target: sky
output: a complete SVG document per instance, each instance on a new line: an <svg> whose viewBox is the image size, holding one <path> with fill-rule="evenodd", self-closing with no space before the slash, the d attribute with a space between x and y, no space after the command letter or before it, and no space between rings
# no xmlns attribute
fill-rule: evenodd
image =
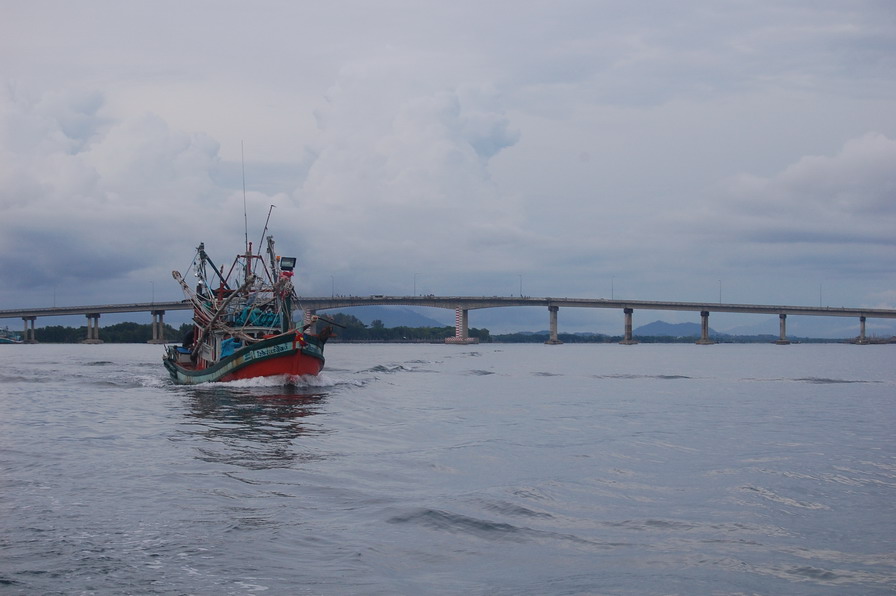
<svg viewBox="0 0 896 596"><path fill-rule="evenodd" d="M229 262L244 246L245 234L257 246L272 204L270 227L280 253L299 257L297 287L302 295L514 295L896 308L896 4L888 0L699 0L667 1L527 0L236 1L0 0L0 309L182 299L170 271L186 271L201 241L217 263ZM563 309L560 331L622 327L619 312ZM697 313L662 313L645 319L699 320ZM719 315L710 324L720 329L744 322ZM471 326L491 319L472 314Z"/></svg>

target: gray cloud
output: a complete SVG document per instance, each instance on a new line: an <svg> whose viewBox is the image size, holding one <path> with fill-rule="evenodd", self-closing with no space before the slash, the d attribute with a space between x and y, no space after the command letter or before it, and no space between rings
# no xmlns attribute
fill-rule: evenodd
<svg viewBox="0 0 896 596"><path fill-rule="evenodd" d="M835 156L805 156L775 176L768 178L750 175L742 175L732 180L726 190L728 200L723 205L722 217L730 216L735 226L741 228L744 236L752 241L829 243L840 244L877 244L896 246L896 175L896 142L879 133L870 133L848 141Z"/></svg>
<svg viewBox="0 0 896 596"><path fill-rule="evenodd" d="M48 288L66 285L67 301L123 301L145 296L147 284L178 297L168 272L186 267L199 240L228 257L241 247L243 235L242 151L244 147L250 239L256 241L270 204L276 205L272 229L282 250L301 256L300 290L307 293L402 293L414 283L434 293L518 293L521 280L528 295L610 295L647 299L702 299L723 281L730 301L805 302L814 299L819 282L842 304L895 304L893 260L896 27L888 4L876 2L629 3L608 1L449 3L395 1L330 5L260 1L247 21L243 6L223 3L210 13L201 2L164 2L135 6L99 0L86 9L63 3L19 3L0 26L3 83L0 104L0 273L7 281L0 294L3 307L46 300Z"/></svg>

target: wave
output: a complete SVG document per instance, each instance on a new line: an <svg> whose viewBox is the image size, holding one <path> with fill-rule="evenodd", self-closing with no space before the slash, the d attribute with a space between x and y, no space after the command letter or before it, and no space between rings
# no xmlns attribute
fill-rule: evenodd
<svg viewBox="0 0 896 596"><path fill-rule="evenodd" d="M771 490L762 487L746 486L742 486L742 490L754 493L763 498L773 502L797 508L813 510L828 510L831 508L821 503L816 503L808 501L802 501L781 495Z"/></svg>
<svg viewBox="0 0 896 596"><path fill-rule="evenodd" d="M538 529L463 515L442 510L426 508L420 508L406 514L393 516L385 521L392 524L416 524L435 530L459 534L464 534L486 540L512 542L531 542L556 541L574 545L578 548L606 550L615 548L622 544L588 539L572 534Z"/></svg>
<svg viewBox="0 0 896 596"><path fill-rule="evenodd" d="M38 383L53 379L50 375L31 376L17 375L14 374L10 375L6 375L0 374L0 383Z"/></svg>
<svg viewBox="0 0 896 596"><path fill-rule="evenodd" d="M876 380L854 379L843 379L824 377L810 377L788 378L760 378L750 377L742 379L743 381L766 382L794 382L816 384L865 384L882 383L883 381Z"/></svg>
<svg viewBox="0 0 896 596"><path fill-rule="evenodd" d="M159 388L168 386L172 383L171 379L166 375L148 375L137 375L134 379L138 386L148 388Z"/></svg>
<svg viewBox="0 0 896 596"><path fill-rule="evenodd" d="M404 366L399 364L400 365L377 365L371 368L360 371L360 372L365 373L387 373L406 372L410 370Z"/></svg>
<svg viewBox="0 0 896 596"><path fill-rule="evenodd" d="M647 375L643 374L610 374L608 375L594 375L593 378L602 379L631 379L635 380L642 379L677 380L682 379L691 379L694 378L686 375L670 374Z"/></svg>
<svg viewBox="0 0 896 596"><path fill-rule="evenodd" d="M502 500L490 503L484 503L484 508L502 515L514 517L540 518L549 519L555 517L548 513L536 511L526 507L510 502Z"/></svg>
<svg viewBox="0 0 896 596"><path fill-rule="evenodd" d="M511 539L518 538L528 530L511 524L486 520L434 509L422 508L410 513L391 517L387 521L394 524L412 523L423 525L430 528L470 534L489 539Z"/></svg>
<svg viewBox="0 0 896 596"><path fill-rule="evenodd" d="M792 380L799 382L803 382L815 384L842 384L865 383L877 382L875 381L843 379L839 379L816 377L807 377L803 378L797 378Z"/></svg>
<svg viewBox="0 0 896 596"><path fill-rule="evenodd" d="M324 372L318 375L278 375L266 377L259 377L222 382L213 382L201 384L205 387L244 388L271 388L275 387L312 388L316 389L333 387L342 383L339 379L332 378Z"/></svg>

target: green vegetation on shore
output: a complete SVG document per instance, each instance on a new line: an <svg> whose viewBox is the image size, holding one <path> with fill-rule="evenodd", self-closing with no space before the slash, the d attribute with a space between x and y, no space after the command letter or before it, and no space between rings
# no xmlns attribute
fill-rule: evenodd
<svg viewBox="0 0 896 596"><path fill-rule="evenodd" d="M381 320L373 320L369 326L352 315L339 313L331 316L325 315L326 319L340 325L334 328L336 334L333 341L359 342L369 341L374 342L399 342L403 341L440 342L455 335L455 329L451 326L425 327L411 327L405 326L385 327ZM493 341L487 329L470 328L469 337L478 338L481 343L487 343ZM319 328L326 323L322 321L318 323Z"/></svg>
<svg viewBox="0 0 896 596"><path fill-rule="evenodd" d="M611 335L584 333L558 333L558 340L563 343L619 343L624 338L620 335ZM491 337L491 342L502 343L543 343L549 340L550 336L547 332L538 333L523 332L508 334L496 334ZM693 344L699 339L699 335L687 336L670 336L666 335L656 336L634 334L633 339L639 343L672 343ZM774 343L779 337L772 335L756 335L752 336L732 336L710 337L715 343ZM789 337L790 341L804 343L843 343L844 339L826 339Z"/></svg>
<svg viewBox="0 0 896 596"><path fill-rule="evenodd" d="M335 328L336 336L330 341L339 342L440 342L456 334L453 326L429 327L385 327L381 320L374 320L369 326L353 316L339 313L325 318L339 325ZM152 325L124 322L100 328L100 339L105 343L146 343L152 339ZM488 329L470 328L469 336L477 339L482 343L544 343L550 338L547 332L523 332L491 335ZM87 336L87 326L76 327L48 326L35 329L36 340L40 343L81 343ZM564 343L619 343L623 336L586 333L560 333L557 338ZM730 336L712 337L718 343L772 343L778 338L772 335ZM694 343L698 336L643 336L635 334L634 339L641 343ZM165 324L164 337L170 343L179 343L192 326L186 323L177 328ZM792 342L813 343L839 343L847 340L789 337ZM317 324L321 327L326 324L322 321Z"/></svg>
<svg viewBox="0 0 896 596"><path fill-rule="evenodd" d="M335 327L336 335L332 341L361 342L433 341L440 342L455 335L455 329L449 326L439 327L385 327L381 321L374 320L369 326L352 316L340 314L327 318L343 327ZM101 341L105 343L146 343L152 339L152 325L126 322L100 328L99 335ZM74 327L48 326L35 329L35 338L38 343L81 343L87 336L87 326ZM168 343L179 343L193 325L187 323L175 328L169 325L164 325L164 337ZM471 337L477 338L484 343L491 341L488 330L472 328L469 332ZM322 328L325 323L320 322L317 327Z"/></svg>
<svg viewBox="0 0 896 596"><path fill-rule="evenodd" d="M146 343L152 339L152 325L129 322L124 322L100 328L100 339L105 343ZM85 340L87 336L87 327L46 326L35 328L35 338L38 343L79 343ZM164 328L164 337L171 343L179 341L192 326L187 323L176 329L165 323Z"/></svg>

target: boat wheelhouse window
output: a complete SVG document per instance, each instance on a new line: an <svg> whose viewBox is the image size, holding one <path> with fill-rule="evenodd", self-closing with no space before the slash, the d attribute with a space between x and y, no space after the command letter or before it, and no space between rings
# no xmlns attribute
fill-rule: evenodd
<svg viewBox="0 0 896 596"><path fill-rule="evenodd" d="M281 257L280 262L280 269L283 271L291 271L294 269L297 259L294 257Z"/></svg>

